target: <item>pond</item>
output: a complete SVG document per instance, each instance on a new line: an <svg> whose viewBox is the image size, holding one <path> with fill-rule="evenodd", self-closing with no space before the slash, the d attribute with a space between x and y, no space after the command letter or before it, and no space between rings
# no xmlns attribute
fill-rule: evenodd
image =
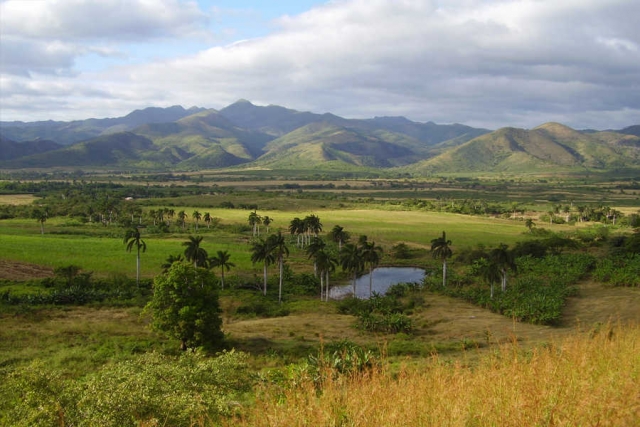
<svg viewBox="0 0 640 427"><path fill-rule="evenodd" d="M381 267L373 270L373 283L372 287L373 291L379 294L384 294L390 286L400 283L407 283L420 282L424 279L425 269L410 267ZM369 273L360 277L356 281L356 293L358 298L365 299L369 298ZM330 297L334 299L340 299L353 294L353 286L351 281L348 285L334 287L330 291Z"/></svg>

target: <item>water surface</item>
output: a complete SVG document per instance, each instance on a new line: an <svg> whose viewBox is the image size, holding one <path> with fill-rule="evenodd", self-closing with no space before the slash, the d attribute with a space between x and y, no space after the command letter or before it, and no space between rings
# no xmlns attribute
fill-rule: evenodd
<svg viewBox="0 0 640 427"><path fill-rule="evenodd" d="M373 270L373 280L372 291L380 294L384 294L390 286L400 283L407 283L420 282L424 279L425 269L410 267L380 267ZM356 294L358 298L366 299L369 298L369 273L360 277L356 281ZM353 286L351 281L349 285L339 286L335 287L330 290L330 298L339 299L353 294Z"/></svg>

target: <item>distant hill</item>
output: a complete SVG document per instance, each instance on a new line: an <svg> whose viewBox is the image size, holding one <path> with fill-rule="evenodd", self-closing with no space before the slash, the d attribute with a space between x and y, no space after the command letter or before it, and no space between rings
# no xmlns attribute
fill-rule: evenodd
<svg viewBox="0 0 640 427"><path fill-rule="evenodd" d="M582 133L557 123L548 123L530 130L511 128L505 128L483 135L430 159L422 161L410 167L413 172L424 173L470 171L513 172L556 171L560 169L588 168L593 169L602 169L616 167L635 167L640 166L639 138L610 132Z"/></svg>
<svg viewBox="0 0 640 427"><path fill-rule="evenodd" d="M575 130L558 123L548 123L529 130L508 127L493 131L456 124L447 125L414 122L404 117L377 117L370 119L346 119L329 113L321 114L302 112L275 105L257 106L246 100L240 100L220 110L177 106L136 110L120 118L91 119L68 122L0 122L0 168L91 167L190 170L236 166L257 167L273 169L354 170L386 169L417 174L476 172L532 173L565 170L640 167L640 124L617 131Z"/></svg>
<svg viewBox="0 0 640 427"><path fill-rule="evenodd" d="M0 161L4 161L16 159L35 154L49 152L61 148L62 146L52 141L44 140L27 141L19 143L0 136Z"/></svg>
<svg viewBox="0 0 640 427"><path fill-rule="evenodd" d="M69 145L105 134L122 132L131 130L136 127L148 123L163 123L172 122L203 110L202 108L194 107L187 110L180 106L164 108L152 107L134 111L123 117L115 118L77 120L69 122L53 121L23 122L0 122L0 135L4 137L18 142L42 139L51 140L62 145Z"/></svg>

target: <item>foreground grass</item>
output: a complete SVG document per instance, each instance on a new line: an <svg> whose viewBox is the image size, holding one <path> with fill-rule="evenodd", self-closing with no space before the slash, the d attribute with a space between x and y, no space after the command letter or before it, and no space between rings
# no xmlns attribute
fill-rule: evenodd
<svg viewBox="0 0 640 427"><path fill-rule="evenodd" d="M326 375L320 390L313 378L302 376L295 385L285 390L267 385L260 390L255 405L228 425L261 426L518 426L526 425L553 426L595 425L602 426L631 426L640 423L640 330L639 326L622 327L618 325L576 334L557 342L525 352L514 344L503 346L492 355L469 367L464 358L454 363L445 363L437 357L418 365L393 373L383 368L351 377Z"/></svg>

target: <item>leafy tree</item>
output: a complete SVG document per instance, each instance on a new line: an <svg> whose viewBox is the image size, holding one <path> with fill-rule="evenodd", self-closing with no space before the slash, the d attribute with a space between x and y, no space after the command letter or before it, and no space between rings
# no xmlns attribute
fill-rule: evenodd
<svg viewBox="0 0 640 427"><path fill-rule="evenodd" d="M135 246L137 252L136 263L136 283L139 288L140 272L140 251L145 252L147 247L145 241L141 239L140 230L137 228L131 228L126 231L124 238L124 243L126 244L126 248L127 252L131 252L132 248Z"/></svg>
<svg viewBox="0 0 640 427"><path fill-rule="evenodd" d="M352 274L353 276L353 295L356 299L356 281L358 273L362 271L364 264L360 248L354 244L348 243L343 246L339 253L339 261L343 270Z"/></svg>
<svg viewBox="0 0 640 427"><path fill-rule="evenodd" d="M373 269L379 264L383 250L381 246L375 244L375 242L364 242L360 248L361 255L363 263L368 266L369 270L369 296L371 299L372 293L372 287Z"/></svg>
<svg viewBox="0 0 640 427"><path fill-rule="evenodd" d="M198 268L185 263L174 263L167 272L156 277L154 281L154 291L152 299L145 308L152 314L152 327L156 330L165 332L174 338L180 340L180 349L184 351L190 348L195 348L200 346L211 349L220 347L224 336L221 330L221 322L218 295L215 289L215 276L209 270Z"/></svg>
<svg viewBox="0 0 640 427"><path fill-rule="evenodd" d="M75 278L81 270L81 267L74 265L66 265L68 266L57 267L53 270L55 275L65 279L68 287L72 286Z"/></svg>
<svg viewBox="0 0 640 427"><path fill-rule="evenodd" d="M497 263L489 259L483 257L474 261L473 266L474 270L488 283L490 284L490 296L493 300L494 294L494 286L497 281L501 280L500 268Z"/></svg>
<svg viewBox="0 0 640 427"><path fill-rule="evenodd" d="M251 260L254 264L258 262L263 262L263 277L264 281L263 292L265 296L267 293L267 267L272 264L275 260L272 249L267 241L260 239L258 241L253 243L252 248Z"/></svg>
<svg viewBox="0 0 640 427"><path fill-rule="evenodd" d="M335 225L332 229L329 234L331 239L338 244L339 250L341 250L343 244L347 242L350 238L350 234L346 231L339 225Z"/></svg>
<svg viewBox="0 0 640 427"><path fill-rule="evenodd" d="M164 270L161 272L166 273L172 265L176 262L181 262L184 260L182 256L183 255L177 254L179 255L169 255L166 260L160 267Z"/></svg>
<svg viewBox="0 0 640 427"><path fill-rule="evenodd" d="M284 237L279 230L278 233L270 235L267 240L267 245L271 248L274 257L279 267L279 294L278 299L279 303L282 303L282 294L284 259L284 258L289 256L289 251Z"/></svg>
<svg viewBox="0 0 640 427"><path fill-rule="evenodd" d="M181 245L186 247L184 252L185 258L189 261L194 263L194 267L203 266L207 263L208 253L204 248L199 247L204 237L200 236L195 237L193 236L189 236L189 240Z"/></svg>
<svg viewBox="0 0 640 427"><path fill-rule="evenodd" d="M209 259L209 265L211 268L220 267L221 269L221 288L224 289L224 276L225 268L227 272L233 267L235 267L235 264L229 261L231 255L226 251L222 251L218 250L216 255Z"/></svg>
<svg viewBox="0 0 640 427"><path fill-rule="evenodd" d="M446 234L443 230L442 236L431 240L431 252L434 259L440 259L443 264L443 287L447 286L446 285L447 269L447 259L452 256L452 251L451 247L452 242L446 238Z"/></svg>

